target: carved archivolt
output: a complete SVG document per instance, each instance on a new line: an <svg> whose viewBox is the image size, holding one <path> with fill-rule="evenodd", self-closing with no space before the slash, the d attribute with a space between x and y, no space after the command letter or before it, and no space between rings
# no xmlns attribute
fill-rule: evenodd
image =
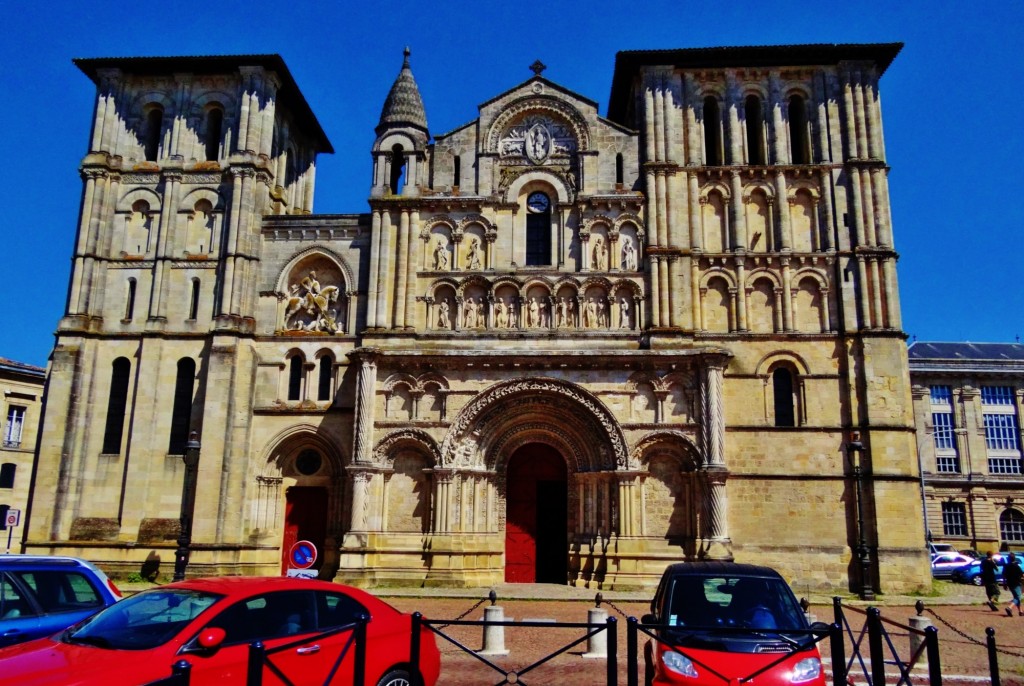
<svg viewBox="0 0 1024 686"><path fill-rule="evenodd" d="M443 389L449 389L448 381L442 375L432 372L427 372L417 377L407 373L397 373L389 376L384 382L382 386L385 392L390 392L394 390L396 386L403 385L407 386L411 391L426 391L429 386L438 386Z"/></svg>
<svg viewBox="0 0 1024 686"><path fill-rule="evenodd" d="M487 136L487 152L500 153L501 141L509 128L518 120L530 114L545 116L565 125L571 130L578 150L588 150L590 146L589 139L589 129L585 120L576 109L567 104L552 98L531 96L510 104L502 113L497 116L491 126Z"/></svg>
<svg viewBox="0 0 1024 686"><path fill-rule="evenodd" d="M373 450L374 462L381 466L388 466L393 460L398 448L409 445L429 456L432 465L441 465L441 455L435 440L427 432L417 429L401 429L385 436L377 443Z"/></svg>
<svg viewBox="0 0 1024 686"><path fill-rule="evenodd" d="M547 378L533 378L513 380L497 384L483 391L465 406L453 423L441 447L442 459L446 462L454 461L457 451L476 450L475 446L467 447L466 441L475 438L472 434L487 424L486 416L497 414L507 419L507 408L522 403L529 407L530 402L541 402L545 397L564 400L577 410L577 418L584 423L592 425L594 445L600 450L607 451L609 461L621 468L625 468L628 460L625 441L620 427L612 414L602 402L585 390L569 382Z"/></svg>
<svg viewBox="0 0 1024 686"><path fill-rule="evenodd" d="M683 471L693 471L705 462L700 450L697 446L693 437L680 431L672 430L664 430L650 433L644 436L635 446L630 454L630 462L637 465L643 465L649 458L651 454L665 448L679 460Z"/></svg>
<svg viewBox="0 0 1024 686"><path fill-rule="evenodd" d="M567 458L569 469L576 472L582 471L587 465L584 447L568 433L555 424L538 422L521 425L511 428L497 439L494 443L492 451L496 457L493 466L496 471L502 470L508 457L515 453L522 446L533 443L549 445Z"/></svg>

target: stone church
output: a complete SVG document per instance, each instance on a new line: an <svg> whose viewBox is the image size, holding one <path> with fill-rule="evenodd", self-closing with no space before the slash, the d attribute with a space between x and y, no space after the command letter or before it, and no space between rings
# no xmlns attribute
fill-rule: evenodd
<svg viewBox="0 0 1024 686"><path fill-rule="evenodd" d="M798 589L912 590L928 584L905 339L901 325L878 82L902 45L856 44L629 51L618 53L607 108L548 79L539 60L526 80L493 96L451 132L432 132L407 51L375 129L367 212L313 214L317 156L334 150L282 59L275 55L81 59L74 62L98 87L66 310L57 332L25 550L32 553L73 553L125 572L173 564L186 449L192 431L201 443L190 574L285 574L294 542L313 542L319 576L361 585L484 586L500 582L544 582L613 589L650 587L670 561L729 558L777 566ZM345 149L359 165L365 151Z"/></svg>

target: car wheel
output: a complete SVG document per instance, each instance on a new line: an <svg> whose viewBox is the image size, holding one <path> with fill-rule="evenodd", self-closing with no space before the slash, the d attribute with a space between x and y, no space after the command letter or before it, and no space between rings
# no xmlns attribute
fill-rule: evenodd
<svg viewBox="0 0 1024 686"><path fill-rule="evenodd" d="M980 577L981 576L976 576L971 579L971 583L976 586L980 586L982 585L982 581Z"/></svg>
<svg viewBox="0 0 1024 686"><path fill-rule="evenodd" d="M389 671L377 682L377 686L412 686L413 682L410 672L403 668L397 668Z"/></svg>

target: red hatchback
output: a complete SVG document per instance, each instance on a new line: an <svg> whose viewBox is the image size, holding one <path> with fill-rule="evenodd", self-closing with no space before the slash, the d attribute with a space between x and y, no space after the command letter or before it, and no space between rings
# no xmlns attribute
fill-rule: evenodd
<svg viewBox="0 0 1024 686"><path fill-rule="evenodd" d="M329 682L338 659L354 630L331 631L353 623L360 614L368 616L364 683L379 686L408 686L414 683L410 655L412 618L362 590L322 581L274 577L259 578L227 577L179 582L137 594L52 637L0 650L0 671L6 684L107 686L146 684L172 675L172 664L185 659L191 665L191 684L246 684L250 643L262 641L268 653L262 676L264 684L351 684L356 647L352 644ZM431 631L421 628L419 669L423 684L433 686L439 677L440 655Z"/></svg>
<svg viewBox="0 0 1024 686"><path fill-rule="evenodd" d="M659 637L645 645L645 683L658 685L725 686L751 679L760 686L825 686L825 677L815 640L828 632L827 624L809 626L804 614L790 588L777 572L767 567L724 562L696 562L671 565L666 569L651 606L652 613L644 616L643 621Z"/></svg>

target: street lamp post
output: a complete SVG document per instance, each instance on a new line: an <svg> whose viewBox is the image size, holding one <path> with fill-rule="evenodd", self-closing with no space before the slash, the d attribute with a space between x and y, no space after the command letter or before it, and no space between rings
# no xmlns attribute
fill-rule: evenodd
<svg viewBox="0 0 1024 686"><path fill-rule="evenodd" d="M194 430L190 435L183 458L185 466L185 473L183 482L180 512L180 532L177 541L178 546L175 552L175 561L173 581L184 581L185 573L189 561L195 500L195 496L198 466L201 448L197 434Z"/></svg>
<svg viewBox="0 0 1024 686"><path fill-rule="evenodd" d="M857 553L861 570L861 580L860 599L865 600L875 600L871 575L871 565L869 549L866 542L864 518L863 497L863 487L864 475L861 463L861 457L865 449L859 432L853 432L847 446L851 459L856 488L856 501L858 532L858 540Z"/></svg>

